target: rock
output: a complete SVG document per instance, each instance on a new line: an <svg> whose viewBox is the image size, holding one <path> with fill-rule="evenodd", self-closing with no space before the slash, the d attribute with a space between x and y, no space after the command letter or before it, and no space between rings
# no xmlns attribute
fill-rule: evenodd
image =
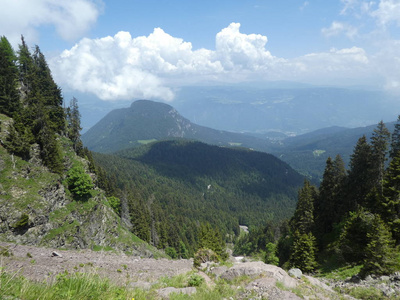
<svg viewBox="0 0 400 300"><path fill-rule="evenodd" d="M53 251L51 255L53 257L58 257L62 258L63 256L59 253L55 251Z"/></svg>
<svg viewBox="0 0 400 300"><path fill-rule="evenodd" d="M258 261L259 262L249 262L237 264L232 267L222 274L221 273L221 278L228 280L232 280L240 276L245 275L251 277L256 277L262 275L273 278L283 283L283 285L289 288L293 288L297 286L296 280L288 275L283 269L273 265L266 264L262 262Z"/></svg>
<svg viewBox="0 0 400 300"><path fill-rule="evenodd" d="M215 275L218 278L219 277L228 270L228 267L226 266L218 266L220 267L215 267L211 268L210 273Z"/></svg>
<svg viewBox="0 0 400 300"><path fill-rule="evenodd" d="M382 281L389 281L390 279L390 277L388 276L381 276L379 279Z"/></svg>
<svg viewBox="0 0 400 300"><path fill-rule="evenodd" d="M245 294L249 293L249 295L244 295L242 296L248 296L256 294L257 298L253 297L249 299L261 299L284 300L297 300L301 299L296 295L288 291L283 291L276 287L276 279L272 278L260 278L248 284L246 287L247 292ZM248 299L247 297L243 299Z"/></svg>
<svg viewBox="0 0 400 300"><path fill-rule="evenodd" d="M291 276L295 278L300 279L302 276L302 271L300 269L296 268L293 268L289 270L288 273Z"/></svg>
<svg viewBox="0 0 400 300"><path fill-rule="evenodd" d="M157 292L160 297L164 299L169 299L169 295L172 293L181 294L185 294L190 295L196 293L196 288L194 287L179 288L169 287L165 287L167 288L158 289Z"/></svg>

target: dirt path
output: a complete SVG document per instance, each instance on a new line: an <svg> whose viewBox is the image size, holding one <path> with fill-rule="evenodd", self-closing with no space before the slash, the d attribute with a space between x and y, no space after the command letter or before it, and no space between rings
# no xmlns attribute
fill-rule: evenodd
<svg viewBox="0 0 400 300"><path fill-rule="evenodd" d="M97 252L89 250L62 250L12 244L0 242L0 247L7 247L13 255L9 257L0 256L0 267L2 267L8 272L15 272L30 279L40 281L47 280L51 280L58 274L67 271L70 273L75 272L91 272L107 277L114 282L120 284L130 284L135 285L140 282L143 285L148 282L153 282L164 276L172 276L189 272L192 268L193 264L191 260L181 260L153 259L130 256L108 252ZM52 256L54 251L62 256Z"/></svg>

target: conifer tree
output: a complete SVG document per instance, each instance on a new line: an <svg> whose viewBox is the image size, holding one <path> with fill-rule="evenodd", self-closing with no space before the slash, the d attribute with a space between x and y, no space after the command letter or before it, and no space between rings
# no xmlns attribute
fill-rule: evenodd
<svg viewBox="0 0 400 300"><path fill-rule="evenodd" d="M390 154L390 158L392 159L398 155L400 151L400 114L397 119L397 121L395 125L395 128L392 134L391 141Z"/></svg>
<svg viewBox="0 0 400 300"><path fill-rule="evenodd" d="M378 212L382 217L384 221L388 224L397 243L400 243L400 152L398 152L396 156L391 161L384 179L383 186L383 194L378 199L378 203L377 208Z"/></svg>
<svg viewBox="0 0 400 300"><path fill-rule="evenodd" d="M294 215L290 221L290 224L293 232L297 230L302 234L312 232L314 229L314 202L317 196L317 191L315 187L311 185L309 181L305 179L303 187L299 191L298 196L298 200L296 208Z"/></svg>
<svg viewBox="0 0 400 300"><path fill-rule="evenodd" d="M351 154L350 167L346 183L346 188L345 192L346 194L345 201L343 204L343 212L356 211L359 205L365 206L366 198L370 191L375 186L376 180L374 176L375 175L373 165L373 154L371 145L368 142L365 136L362 136L357 142L352 155Z"/></svg>
<svg viewBox="0 0 400 300"><path fill-rule="evenodd" d="M316 255L316 242L315 238L311 232L302 234L298 231L295 231L293 238L293 242L292 251L289 263L291 267L298 268L302 270L303 272L308 273L313 271L317 268L317 263L315 259Z"/></svg>
<svg viewBox="0 0 400 300"><path fill-rule="evenodd" d="M16 56L12 47L5 36L0 37L0 112L9 116L12 117L15 112L19 112L21 108L18 91L17 92L18 74L18 70L16 64Z"/></svg>
<svg viewBox="0 0 400 300"><path fill-rule="evenodd" d="M380 121L376 129L374 129L373 134L371 138L372 154L372 165L374 174L372 175L375 179L375 185L373 185L377 187L378 192L383 193L383 187L382 183L385 169L385 163L387 159L389 140L390 142L390 133L383 122L384 121Z"/></svg>
<svg viewBox="0 0 400 300"><path fill-rule="evenodd" d="M70 105L67 109L67 121L68 125L67 128L67 132L68 136L73 143L74 150L78 153L83 151L82 150L83 146L80 137L80 131L82 130L80 120L81 120L81 116L79 110L78 104L78 100L74 97L70 100Z"/></svg>
<svg viewBox="0 0 400 300"><path fill-rule="evenodd" d="M367 239L368 243L365 249L365 259L360 273L364 277L369 274L380 275L388 275L392 274L399 269L400 265L397 259L397 253L392 236L386 225L377 214L375 216L371 224L371 228L367 234Z"/></svg>

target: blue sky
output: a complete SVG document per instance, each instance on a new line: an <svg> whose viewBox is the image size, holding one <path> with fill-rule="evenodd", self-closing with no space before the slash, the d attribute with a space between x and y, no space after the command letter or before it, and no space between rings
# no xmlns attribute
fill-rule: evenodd
<svg viewBox="0 0 400 300"><path fill-rule="evenodd" d="M294 81L317 85L350 86L363 86L400 93L400 0L314 0L305 1L287 0L222 0L218 1L162 0L110 0L0 0L0 34L5 36L16 46L22 33L30 45L38 44L46 55L57 83L66 91L90 94L105 101L129 101L140 98L156 99L168 101L173 100L176 89L183 85L204 84L231 84L255 81Z"/></svg>

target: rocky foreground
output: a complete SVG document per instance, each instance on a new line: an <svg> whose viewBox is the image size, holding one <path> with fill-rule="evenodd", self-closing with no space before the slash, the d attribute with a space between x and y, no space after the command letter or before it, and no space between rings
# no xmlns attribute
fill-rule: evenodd
<svg viewBox="0 0 400 300"><path fill-rule="evenodd" d="M58 274L67 272L71 273L75 272L94 273L108 278L114 283L129 288L151 289L165 277L171 277L191 272L202 277L205 285L212 289L215 285L217 280L223 279L230 283L231 287L238 291L234 299L271 299L275 300L288 299L355 299L343 293L351 285L366 285L365 280L354 278L346 282L331 282L327 284L316 278L304 275L298 270L289 270L290 275L281 268L258 261L254 262L234 262L228 265L221 266L209 263L202 265L202 270L194 269L192 260L174 260L145 258L108 252L85 250L63 250L20 245L5 243L0 243L0 250L4 251L0 258L0 265L3 271L20 275L32 280L52 282ZM394 275L393 278L380 278L376 285L381 285L388 297L395 299L400 295L400 276ZM157 299L169 299L171 293L182 293L191 295L196 293L196 287L187 287L179 288L167 286L157 287ZM372 284L375 279L368 277L367 281ZM342 294L336 291L342 289ZM339 288L334 290L333 286Z"/></svg>

